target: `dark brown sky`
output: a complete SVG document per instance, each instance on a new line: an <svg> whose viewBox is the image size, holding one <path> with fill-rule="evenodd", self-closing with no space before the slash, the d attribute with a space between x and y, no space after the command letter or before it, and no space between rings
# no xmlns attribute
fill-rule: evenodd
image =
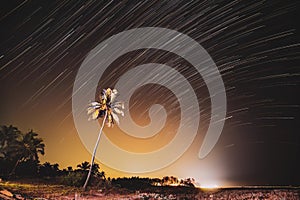
<svg viewBox="0 0 300 200"><path fill-rule="evenodd" d="M23 1L4 1L0 9L0 104L0 125L12 124L25 131L32 128L39 133L46 143L46 154L42 161L58 162L61 167L74 166L80 162L90 159L90 155L81 142L74 127L71 104L73 83L78 69L87 55L97 44L122 31L142 27L162 27L172 29L188 35L202 45L212 57L221 73L227 93L227 119L220 139L213 151L208 157L200 161L195 158L197 150L201 144L210 119L210 104L207 89L200 75L196 78L188 78L195 70L187 61L172 53L153 49L133 51L117 59L100 79L98 88L112 87L123 73L136 66L147 63L159 63L166 64L180 72L189 80L198 98L202 118L197 136L189 150L177 161L167 168L144 175L156 176L171 175L182 177L195 177L201 182L225 184L244 184L299 185L300 176L298 159L300 151L300 102L299 94L300 88L300 77L299 29L297 25L297 15L299 11L299 1L217 1L142 1ZM175 96L166 88L154 84L141 88L131 99L132 115L139 125L146 125L150 120L145 112L153 103L160 103L165 106L168 113L167 125L157 138L147 141L130 138L115 128L108 137L121 148L136 152L145 152L165 145L176 133L178 119L180 115ZM109 176L122 176L131 175L102 165Z"/></svg>

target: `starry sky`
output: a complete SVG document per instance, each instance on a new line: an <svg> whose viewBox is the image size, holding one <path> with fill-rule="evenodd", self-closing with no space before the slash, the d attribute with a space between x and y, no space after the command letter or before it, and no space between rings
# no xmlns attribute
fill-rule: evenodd
<svg viewBox="0 0 300 200"><path fill-rule="evenodd" d="M141 49L127 53L116 59L99 79L98 88L114 87L118 80L127 71L145 63L159 63L168 65L182 74L190 83L197 96L201 115L198 133L189 149L176 161L163 169L143 174L133 174L117 170L103 164L97 160L107 175L113 177L134 175L156 177L171 175L182 178L193 177L201 184L236 185L300 185L299 159L300 147L300 56L300 42L298 22L299 1L293 0L248 1L244 0L236 1L211 0L201 1L81 1L13 0L15 1L3 1L0 10L0 125L13 125L24 131L32 129L42 137L46 145L46 155L41 158L42 162L59 163L60 167L75 166L85 160L89 161L91 156L79 138L74 124L72 112L72 91L77 72L89 52L104 40L123 31L144 27L159 27L171 29L187 35L202 45L214 61L219 70L225 85L227 100L227 113L223 131L216 146L206 158L199 160L197 154L211 118L211 106L208 90L200 74L194 76L195 70L191 64L181 57L170 52L156 49ZM138 125L145 126L150 122L148 111L151 105L160 104L165 107L168 116L165 127L155 137L145 140L129 137L116 127L112 129L104 128L105 135L118 147L137 153L152 151L165 145L175 136L180 118L180 108L175 96L168 88L155 84L149 84L138 89L130 99L130 114Z"/></svg>

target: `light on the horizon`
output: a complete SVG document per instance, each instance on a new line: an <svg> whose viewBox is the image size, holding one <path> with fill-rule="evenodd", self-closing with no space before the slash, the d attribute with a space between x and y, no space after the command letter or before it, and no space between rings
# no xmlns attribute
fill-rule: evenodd
<svg viewBox="0 0 300 200"><path fill-rule="evenodd" d="M200 185L200 188L203 189L215 189L220 187L216 184L203 184L205 185Z"/></svg>

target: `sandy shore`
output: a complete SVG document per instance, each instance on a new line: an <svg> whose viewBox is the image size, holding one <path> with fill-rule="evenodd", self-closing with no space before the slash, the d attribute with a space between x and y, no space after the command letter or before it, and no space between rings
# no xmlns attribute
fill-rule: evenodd
<svg viewBox="0 0 300 200"><path fill-rule="evenodd" d="M131 200L145 199L153 200L192 199L206 200L219 199L223 200L228 199L232 200L245 199L250 199L257 200L261 199L284 200L300 200L300 188L290 187L274 187L264 188L260 187L244 188L226 188L211 190L194 189L193 191L188 193L188 189L182 192L182 187L180 194L178 188L174 187L169 187L167 191L163 188L157 187L154 192L148 192L130 191L119 188L112 188L108 190L96 190L96 189L84 192L80 188L72 187L68 187L60 185L34 184L9 182L0 182L0 200L7 200L17 199L22 200L28 199L37 200L51 200L53 199L62 200Z"/></svg>

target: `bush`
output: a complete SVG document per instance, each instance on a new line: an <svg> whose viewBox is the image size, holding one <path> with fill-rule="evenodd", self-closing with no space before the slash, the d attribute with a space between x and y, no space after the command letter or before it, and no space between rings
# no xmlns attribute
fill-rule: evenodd
<svg viewBox="0 0 300 200"><path fill-rule="evenodd" d="M27 178L31 177L35 177L37 176L38 166L38 161L31 160L27 160L22 162L16 167L15 174L17 177L27 177Z"/></svg>
<svg viewBox="0 0 300 200"><path fill-rule="evenodd" d="M64 185L80 187L83 186L84 183L87 175L87 173L82 171L70 171L72 172L68 172L68 174L63 175L59 177L59 182Z"/></svg>
<svg viewBox="0 0 300 200"><path fill-rule="evenodd" d="M76 171L70 171L58 177L58 181L59 183L64 185L71 186L79 187L83 186L87 176L88 172L89 171L78 170L74 170ZM96 175L92 175L90 180L89 181L88 185L90 186L94 186L101 187L105 186L106 182L104 181L106 180L101 177Z"/></svg>

